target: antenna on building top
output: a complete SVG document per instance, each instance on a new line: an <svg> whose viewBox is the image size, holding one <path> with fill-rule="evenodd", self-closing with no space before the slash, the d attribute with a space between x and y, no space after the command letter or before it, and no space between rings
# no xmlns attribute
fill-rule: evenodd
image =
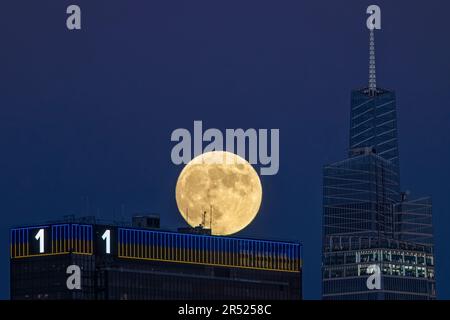
<svg viewBox="0 0 450 320"><path fill-rule="evenodd" d="M203 214L202 222L202 226L205 227L206 225L206 215L207 211L204 211Z"/></svg>
<svg viewBox="0 0 450 320"><path fill-rule="evenodd" d="M210 230L212 230L212 222L213 212L213 208L211 204L210 207Z"/></svg>
<svg viewBox="0 0 450 320"><path fill-rule="evenodd" d="M374 29L370 29L369 44L369 92L372 97L375 94L377 86L376 83L376 70L375 49L375 42Z"/></svg>
<svg viewBox="0 0 450 320"><path fill-rule="evenodd" d="M377 87L376 80L376 76L375 43L374 29L381 30L381 10L379 6L375 5L370 5L367 9L366 13L371 15L367 18L366 25L370 32L369 33L369 81L368 85L369 93L372 97L375 95Z"/></svg>

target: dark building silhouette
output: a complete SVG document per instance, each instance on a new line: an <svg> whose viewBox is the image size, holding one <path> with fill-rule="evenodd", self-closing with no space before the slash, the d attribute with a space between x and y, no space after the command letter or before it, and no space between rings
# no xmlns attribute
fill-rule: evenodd
<svg viewBox="0 0 450 320"><path fill-rule="evenodd" d="M297 243L214 236L197 232L187 233L163 231L152 227L158 227L160 223L151 218L138 217L132 220L141 227L108 224L92 221L79 222L74 221L11 229L11 299L18 299L199 299L302 299L301 281L302 271L301 245ZM72 265L80 266L81 288L70 290L67 285L68 277L67 268Z"/></svg>
<svg viewBox="0 0 450 320"><path fill-rule="evenodd" d="M375 66L375 51L374 34L373 29L370 33L370 46L369 87L352 91L349 149L349 157L345 160L324 166L323 191L323 246L322 269L322 299L435 299L435 290L432 215L431 198L409 199L408 193L401 192L400 183L399 158L395 92L376 87ZM380 274L379 286L372 286L373 274Z"/></svg>

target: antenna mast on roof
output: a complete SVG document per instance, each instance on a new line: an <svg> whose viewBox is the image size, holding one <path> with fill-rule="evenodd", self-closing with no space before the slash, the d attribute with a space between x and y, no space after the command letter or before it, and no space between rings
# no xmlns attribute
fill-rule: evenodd
<svg viewBox="0 0 450 320"><path fill-rule="evenodd" d="M203 214L202 221L202 225L201 223L202 227L204 227L205 229L206 225L206 213L208 212L204 211Z"/></svg>
<svg viewBox="0 0 450 320"><path fill-rule="evenodd" d="M376 69L375 48L375 44L374 29L370 30L369 45L369 91L371 95L374 95L376 91L377 86L376 83Z"/></svg>
<svg viewBox="0 0 450 320"><path fill-rule="evenodd" d="M379 6L375 5L370 5L366 12L371 15L367 19L366 24L369 31L369 78L368 87L370 96L374 96L376 92L377 88L376 79L376 70L375 47L375 38L374 31L375 29L380 30L381 28L381 11Z"/></svg>

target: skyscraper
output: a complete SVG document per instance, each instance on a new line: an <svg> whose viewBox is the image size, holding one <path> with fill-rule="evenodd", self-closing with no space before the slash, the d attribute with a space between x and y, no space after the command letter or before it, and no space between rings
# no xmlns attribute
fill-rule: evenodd
<svg viewBox="0 0 450 320"><path fill-rule="evenodd" d="M351 94L351 107L350 136L349 143L350 157L356 154L354 150L366 147L373 148L376 154L392 163L397 176L396 178L399 183L400 178L399 171L399 156L397 132L396 98L394 91L379 88L372 93L367 89L353 90Z"/></svg>
<svg viewBox="0 0 450 320"><path fill-rule="evenodd" d="M351 99L349 152L348 159L324 166L323 195L323 208L322 299L435 299L434 265L431 199L427 197L414 200L408 199L408 193L401 192L395 91L377 87L376 82L374 30L371 28L369 50L369 86L351 92Z"/></svg>
<svg viewBox="0 0 450 320"><path fill-rule="evenodd" d="M143 299L302 299L301 280L302 265L301 245L297 243L228 237L212 236L207 234L171 232L158 229L159 223L153 218L138 217L131 226L107 224L91 221L69 221L33 226L15 228L11 230L11 300L34 299L134 300ZM72 278L78 269L79 280Z"/></svg>

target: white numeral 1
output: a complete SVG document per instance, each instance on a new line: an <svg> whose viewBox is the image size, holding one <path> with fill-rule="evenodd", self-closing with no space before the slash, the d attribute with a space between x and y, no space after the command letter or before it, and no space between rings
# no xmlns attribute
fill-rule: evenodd
<svg viewBox="0 0 450 320"><path fill-rule="evenodd" d="M44 253L44 229L39 229L35 237L36 240L39 240L39 253Z"/></svg>
<svg viewBox="0 0 450 320"><path fill-rule="evenodd" d="M106 240L106 254L110 254L111 253L110 242L110 230L106 230L102 236L102 239L105 240Z"/></svg>

